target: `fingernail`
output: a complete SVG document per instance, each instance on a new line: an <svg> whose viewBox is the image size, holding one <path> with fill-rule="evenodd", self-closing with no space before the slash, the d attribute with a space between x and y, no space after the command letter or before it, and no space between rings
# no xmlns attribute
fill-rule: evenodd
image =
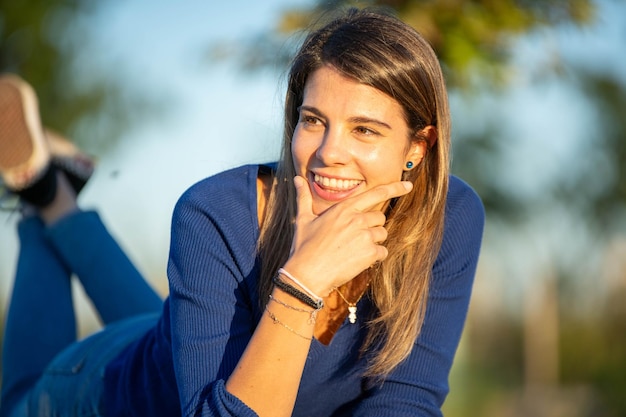
<svg viewBox="0 0 626 417"><path fill-rule="evenodd" d="M408 181L402 181L403 185L407 191L410 191L413 187L413 183Z"/></svg>

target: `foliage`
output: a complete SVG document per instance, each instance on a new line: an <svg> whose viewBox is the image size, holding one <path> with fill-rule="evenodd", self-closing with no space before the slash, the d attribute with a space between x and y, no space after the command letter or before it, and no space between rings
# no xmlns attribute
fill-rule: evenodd
<svg viewBox="0 0 626 417"><path fill-rule="evenodd" d="M377 7L392 11L423 34L429 41L438 55L447 74L448 83L453 87L470 87L476 77L489 79L491 85L502 85L506 82L509 69L510 43L515 38L540 28L566 23L581 25L589 23L594 18L594 8L591 0L558 1L526 0L446 0L442 1L422 0L368 0L364 1L346 0L320 0L307 7L285 11L272 32L258 34L237 44L233 43L221 43L213 46L211 57L233 56L240 60L244 69L253 70L265 66L284 65L293 51L284 45L285 40L301 30L310 28L312 22L343 7Z"/></svg>
<svg viewBox="0 0 626 417"><path fill-rule="evenodd" d="M614 232L616 225L622 225L621 232L625 232L626 192L626 146L624 146L624 132L626 132L626 119L623 112L626 107L626 85L611 74L586 70L578 70L572 81L575 87L582 91L591 103L594 126L588 138L588 148L587 159L573 174L574 178L555 191L568 201L575 201L577 206L582 207L584 216L602 233Z"/></svg>

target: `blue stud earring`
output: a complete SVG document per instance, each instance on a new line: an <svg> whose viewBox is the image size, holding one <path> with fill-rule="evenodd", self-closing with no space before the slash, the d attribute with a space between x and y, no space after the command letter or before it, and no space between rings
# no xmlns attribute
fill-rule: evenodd
<svg viewBox="0 0 626 417"><path fill-rule="evenodd" d="M414 165L412 161L408 161L406 164L406 168L408 169L412 169Z"/></svg>

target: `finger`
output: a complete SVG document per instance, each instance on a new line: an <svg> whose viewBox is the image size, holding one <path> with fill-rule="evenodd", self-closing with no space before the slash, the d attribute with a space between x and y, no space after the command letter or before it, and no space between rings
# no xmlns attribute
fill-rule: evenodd
<svg viewBox="0 0 626 417"><path fill-rule="evenodd" d="M383 227L382 226L380 227L370 228L369 231L371 235L372 242L376 243L380 243L384 242L387 238L388 234L387 230Z"/></svg>
<svg viewBox="0 0 626 417"><path fill-rule="evenodd" d="M294 179L294 184L296 191L297 212L297 216L300 217L306 215L313 215L312 206L312 198L311 191L309 187L308 183L304 178L300 176L296 176Z"/></svg>
<svg viewBox="0 0 626 417"><path fill-rule="evenodd" d="M367 227L371 227L382 226L386 223L386 217L384 213L380 211L371 211L361 214L364 216L364 220Z"/></svg>
<svg viewBox="0 0 626 417"><path fill-rule="evenodd" d="M353 201L354 207L355 209L363 212L371 210L382 203L396 197L399 197L408 193L412 190L413 186L411 182L405 181L400 181L392 183L381 185L373 188L355 197Z"/></svg>
<svg viewBox="0 0 626 417"><path fill-rule="evenodd" d="M383 261L388 255L388 251L386 247L381 245L376 245L376 250L377 252L375 262Z"/></svg>

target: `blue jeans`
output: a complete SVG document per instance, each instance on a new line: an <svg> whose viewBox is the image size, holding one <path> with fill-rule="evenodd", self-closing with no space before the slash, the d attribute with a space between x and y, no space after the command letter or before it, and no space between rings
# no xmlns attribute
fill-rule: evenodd
<svg viewBox="0 0 626 417"><path fill-rule="evenodd" d="M0 398L0 416L95 415L91 413L90 403L98 404L102 387L101 376L107 363L123 348L145 332L154 322L162 307L162 300L147 283L106 229L97 213L89 211L73 213L48 228L36 217L25 218L18 226L20 245L16 274L6 322L2 360L2 390ZM105 325L104 330L80 342L76 342L76 326L70 279L73 273L77 276ZM85 408L81 411L72 402L86 403Z"/></svg>

